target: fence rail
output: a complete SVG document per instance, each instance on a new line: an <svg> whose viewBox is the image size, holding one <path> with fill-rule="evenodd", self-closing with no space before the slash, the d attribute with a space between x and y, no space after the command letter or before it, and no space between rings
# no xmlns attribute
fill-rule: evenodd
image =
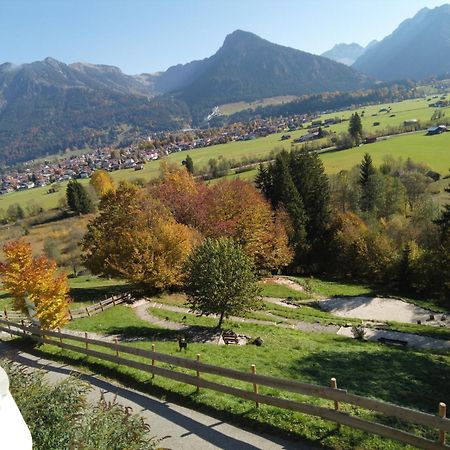
<svg viewBox="0 0 450 450"><path fill-rule="evenodd" d="M0 330L18 336L30 336L39 342L45 343L144 371L156 376L160 376L201 388L205 388L255 402L257 406L264 404L295 411L314 416L356 429L375 434L424 449L450 449L445 444L446 432L450 432L450 419L446 418L446 405L440 402L438 415L431 414L372 399L349 393L344 389L337 388L335 379L331 379L331 387L309 384L292 380L257 374L255 365L251 366L250 373L208 364L200 361L200 355L194 360L157 352L152 344L152 350L140 349L121 344L102 341L97 339L71 335L63 332L44 330L0 318ZM341 402L376 412L389 417L394 417L407 422L436 429L437 441L433 441L393 427L353 416L341 409ZM259 386L263 386L332 401L331 408L259 393ZM216 375L233 380L250 383L249 391L202 378L202 374ZM165 363L180 368L192 370L193 374L181 372L156 365L157 362ZM126 354L146 358L148 362L141 362L124 357ZM114 351L113 355L88 346L103 347ZM82 346L66 342L71 341L82 344Z"/></svg>
<svg viewBox="0 0 450 450"><path fill-rule="evenodd" d="M132 297L131 293L124 293L100 301L94 304L81 308L71 310L69 308L69 318L70 320L92 316L112 307L123 303L131 301ZM7 311L6 309L2 312L0 312L0 318L7 320L18 321L29 321L29 317L22 313L15 311Z"/></svg>

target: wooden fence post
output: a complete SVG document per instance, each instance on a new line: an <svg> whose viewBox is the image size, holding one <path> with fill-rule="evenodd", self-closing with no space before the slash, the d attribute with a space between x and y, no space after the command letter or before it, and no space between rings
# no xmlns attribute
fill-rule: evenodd
<svg viewBox="0 0 450 450"><path fill-rule="evenodd" d="M86 305L85 309L88 316L89 317L90 317L90 313L88 308Z"/></svg>
<svg viewBox="0 0 450 450"><path fill-rule="evenodd" d="M85 337L85 348L88 349L88 336L87 332L84 333Z"/></svg>
<svg viewBox="0 0 450 450"><path fill-rule="evenodd" d="M60 335L59 337L60 343L62 343L62 339L60 327L59 329L59 326L57 330Z"/></svg>
<svg viewBox="0 0 450 450"><path fill-rule="evenodd" d="M198 379L200 379L200 371L198 370L198 366L197 364L197 369L196 374ZM200 361L200 356L202 355L198 354L196 356L197 363L201 362ZM200 388L199 384L198 386L197 384L197 388L196 392L198 393Z"/></svg>
<svg viewBox="0 0 450 450"><path fill-rule="evenodd" d="M100 302L100 307L103 313L104 310L103 305L101 299L100 301L99 304Z"/></svg>
<svg viewBox="0 0 450 450"><path fill-rule="evenodd" d="M73 319L72 313L70 309L69 308L69 313L70 321L74 320Z"/></svg>
<svg viewBox="0 0 450 450"><path fill-rule="evenodd" d="M118 345L118 341L117 338L114 338L114 342L116 346L116 356L119 357L119 351L117 345Z"/></svg>
<svg viewBox="0 0 450 450"><path fill-rule="evenodd" d="M26 332L23 328L25 327L23 318L21 321L22 328L23 327L21 331L24 336L26 336ZM44 340L45 339L45 335L43 335Z"/></svg>
<svg viewBox="0 0 450 450"><path fill-rule="evenodd" d="M8 323L7 326L8 324L9 333L11 338L13 338L13 334L11 332L11 328L8 317L6 309L4 311L5 319Z"/></svg>
<svg viewBox="0 0 450 450"><path fill-rule="evenodd" d="M334 377L330 379L330 384L333 389L337 389L337 381ZM334 402L334 409L337 411L339 411L340 408L339 403L336 399ZM341 424L337 424L337 428L339 429L341 428Z"/></svg>
<svg viewBox="0 0 450 450"><path fill-rule="evenodd" d="M446 416L446 404L442 402L440 402L439 405L439 415L441 418L445 418ZM443 430L439 430L439 442L441 445L445 445L446 439L446 432Z"/></svg>
<svg viewBox="0 0 450 450"><path fill-rule="evenodd" d="M155 365L155 361L152 357L152 363L151 361L152 367L152 379L153 379L155 375L153 369L153 368ZM156 352L155 351L155 344L152 344L151 349L152 347L152 353Z"/></svg>
<svg viewBox="0 0 450 450"><path fill-rule="evenodd" d="M115 306L115 300L113 296L112 299L113 306Z"/></svg>
<svg viewBox="0 0 450 450"><path fill-rule="evenodd" d="M257 384L255 383L253 383L253 386L255 395L255 399L256 407L259 408L258 395L258 393L259 389ZM251 370L253 375L256 375L256 365L254 364L251 365Z"/></svg>

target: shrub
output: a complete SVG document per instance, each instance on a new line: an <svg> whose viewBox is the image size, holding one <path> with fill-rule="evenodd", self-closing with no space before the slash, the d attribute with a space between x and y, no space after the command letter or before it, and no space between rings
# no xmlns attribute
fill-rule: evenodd
<svg viewBox="0 0 450 450"><path fill-rule="evenodd" d="M21 413L31 432L35 450L51 450L72 449L95 450L147 450L157 448L158 440L149 434L149 427L140 416L131 413L128 409L114 402L107 402L102 396L95 406L88 402L87 395L90 389L88 384L72 376L56 384L48 384L42 371L31 371L19 364L6 360L0 360L0 364L8 374L10 381L10 391L17 404Z"/></svg>

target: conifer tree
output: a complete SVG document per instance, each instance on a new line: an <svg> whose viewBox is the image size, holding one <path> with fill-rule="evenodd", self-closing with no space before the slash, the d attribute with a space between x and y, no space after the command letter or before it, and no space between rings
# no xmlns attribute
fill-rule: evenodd
<svg viewBox="0 0 450 450"><path fill-rule="evenodd" d="M350 118L348 131L352 139L355 146L359 145L362 139L363 131L362 126L361 119L357 112L355 112Z"/></svg>
<svg viewBox="0 0 450 450"><path fill-rule="evenodd" d="M185 166L187 170L190 174L193 174L194 172L194 165L193 160L188 154L185 161Z"/></svg>
<svg viewBox="0 0 450 450"><path fill-rule="evenodd" d="M75 180L70 180L67 186L66 193L67 203L70 209L74 212L78 214L85 214L93 212L94 208L93 203L88 193L84 187L79 183Z"/></svg>

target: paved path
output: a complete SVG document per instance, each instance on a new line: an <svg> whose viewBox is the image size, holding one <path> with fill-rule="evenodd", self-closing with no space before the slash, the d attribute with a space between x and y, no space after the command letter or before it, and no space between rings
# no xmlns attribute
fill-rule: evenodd
<svg viewBox="0 0 450 450"><path fill-rule="evenodd" d="M160 443L161 447L166 449L189 450L193 449L198 450L226 449L233 450L255 450L259 449L270 450L305 450L322 448L299 442L293 442L269 435L246 431L215 418L184 407L155 398L102 378L95 374L80 373L75 369L67 365L44 359L26 352L18 350L4 342L0 342L0 356L5 356L31 368L40 368L46 370L49 381L55 382L74 374L91 384L92 388L90 399L95 403L103 392L106 399L111 401L116 395L118 403L132 408L133 412L141 414L150 425L152 434L160 438L170 436Z"/></svg>

